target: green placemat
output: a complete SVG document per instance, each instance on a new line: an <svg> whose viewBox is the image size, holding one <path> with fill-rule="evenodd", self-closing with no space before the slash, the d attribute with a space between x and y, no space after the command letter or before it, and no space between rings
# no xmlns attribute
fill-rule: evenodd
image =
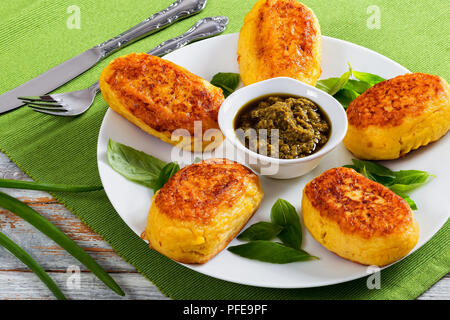
<svg viewBox="0 0 450 320"><path fill-rule="evenodd" d="M368 290L365 278L338 285L309 289L268 289L235 284L211 278L190 270L153 251L128 228L112 207L103 191L86 194L54 194L57 198L109 243L119 255L132 264L168 296L180 299L411 299L418 296L450 270L450 226L449 222L423 247L399 263L381 272L381 290ZM0 13L0 93L15 87L73 56L117 34L170 4L172 0L65 1L61 0L3 1ZM377 8L370 7L375 3L371 0L350 1L346 0L325 1L321 0L303 1L313 9L319 17L323 34L351 41L379 52L397 61L411 70L438 74L449 80L449 52L450 34L442 30L450 30L448 0L376 1ZM107 107L99 94L93 106L84 114L76 118L61 118L35 113L25 107L0 116L0 149L4 152L36 181L84 184L100 184L96 163L96 146L99 128ZM183 32L202 16L226 15L231 19L227 32L239 32L245 13L253 6L254 0L209 0L206 9L200 14L183 21L159 33L121 50L116 56L135 51L146 51L163 41ZM62 92L84 88L96 80L101 70L114 57L110 57L57 91ZM69 29L66 25L68 7L75 4L81 9L81 29ZM380 29L369 29L367 21L379 8L381 21Z"/></svg>

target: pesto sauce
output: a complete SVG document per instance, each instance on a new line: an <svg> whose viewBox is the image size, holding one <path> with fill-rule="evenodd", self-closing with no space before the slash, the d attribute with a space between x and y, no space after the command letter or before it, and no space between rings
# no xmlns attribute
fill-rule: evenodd
<svg viewBox="0 0 450 320"><path fill-rule="evenodd" d="M257 98L249 102L239 110L234 120L234 126L238 139L248 148L258 153L276 158L285 159L294 159L308 156L319 150L329 139L331 132L331 125L327 116L317 104L308 98L282 94L272 94ZM276 142L277 134L273 129L278 129L278 148ZM251 129L254 129L253 134Z"/></svg>

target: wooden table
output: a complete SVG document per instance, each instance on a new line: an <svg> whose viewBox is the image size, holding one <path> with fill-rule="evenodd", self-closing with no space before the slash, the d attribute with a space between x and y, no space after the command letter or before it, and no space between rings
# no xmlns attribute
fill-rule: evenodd
<svg viewBox="0 0 450 320"><path fill-rule="evenodd" d="M82 247L113 277L126 293L124 298L118 296L108 289L80 263L29 224L7 211L0 208L0 229L17 243L28 251L43 267L70 299L167 299L150 281L136 271L134 267L124 261L113 251L111 247L62 205L57 202L47 192L25 190L5 189L0 190L24 201L53 223ZM0 299L54 299L53 295L49 291L29 269L0 246ZM0 178L28 180L32 180L24 173L2 153L0 153ZM450 299L450 274L447 275L426 292L418 299ZM70 280L73 273L67 271L70 266L72 270L80 270L79 277L79 287Z"/></svg>

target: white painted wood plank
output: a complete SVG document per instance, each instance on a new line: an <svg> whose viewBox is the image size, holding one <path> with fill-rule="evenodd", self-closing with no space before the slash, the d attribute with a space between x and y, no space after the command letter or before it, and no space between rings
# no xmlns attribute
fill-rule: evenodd
<svg viewBox="0 0 450 320"><path fill-rule="evenodd" d="M448 274L444 277L434 285L427 291L418 298L420 300L450 300L450 274Z"/></svg>
<svg viewBox="0 0 450 320"><path fill-rule="evenodd" d="M115 281L119 284L126 294L124 297L119 296L109 289L92 274L83 272L80 275L80 284L79 288L71 286L70 274L50 272L48 273L61 289L68 299L160 299L168 299L149 281L139 274L127 273L119 273L111 274ZM55 299L51 292L47 288L33 273L28 272L4 271L0 271L0 300L13 299Z"/></svg>
<svg viewBox="0 0 450 320"><path fill-rule="evenodd" d="M168 299L149 281L139 274L123 273L115 273L110 275L119 283L126 294L125 298L118 296L108 289L94 276L90 273L82 272L80 276L80 288L69 287L68 282L70 274L62 273L49 272L50 276L52 277L68 298L73 299ZM39 281L35 275L29 272L4 271L0 271L0 300L9 299L55 299L47 288ZM450 300L450 277L446 276L418 299L423 300Z"/></svg>

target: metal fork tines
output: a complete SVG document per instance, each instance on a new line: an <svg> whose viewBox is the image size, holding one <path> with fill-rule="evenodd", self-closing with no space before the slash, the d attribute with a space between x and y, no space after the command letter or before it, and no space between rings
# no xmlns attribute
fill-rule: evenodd
<svg viewBox="0 0 450 320"><path fill-rule="evenodd" d="M35 111L51 115L68 116L72 116L80 114L86 111L91 106L94 99L99 90L99 83L97 82L86 89L77 91L32 97L18 97L25 103Z"/></svg>
<svg viewBox="0 0 450 320"><path fill-rule="evenodd" d="M35 111L51 115L66 116L75 116L83 113L90 108L96 95L100 90L98 81L86 89L72 92L52 94L40 96L35 96L19 97L24 103ZM199 20L195 25L182 35L165 41L147 53L157 56L162 56L170 52L182 47L191 42L216 35L224 31L228 22L228 18L223 16L210 17Z"/></svg>

